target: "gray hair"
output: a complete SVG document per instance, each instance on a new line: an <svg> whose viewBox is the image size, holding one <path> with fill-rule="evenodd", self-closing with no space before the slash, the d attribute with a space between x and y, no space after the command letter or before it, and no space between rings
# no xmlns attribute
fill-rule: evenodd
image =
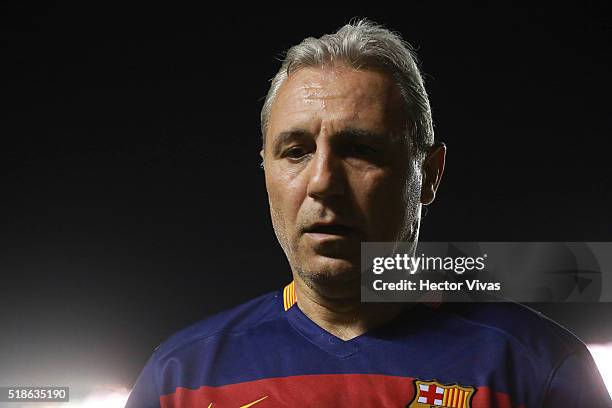
<svg viewBox="0 0 612 408"><path fill-rule="evenodd" d="M320 38L309 37L288 50L279 70L273 78L261 112L261 128L264 145L272 105L279 89L290 74L304 67L320 67L340 62L348 67L360 70L367 69L380 69L393 77L405 101L408 118L408 134L420 157L433 142L434 136L431 110L428 97L413 49L400 35L366 19L360 19L341 27L336 33L324 35Z"/></svg>

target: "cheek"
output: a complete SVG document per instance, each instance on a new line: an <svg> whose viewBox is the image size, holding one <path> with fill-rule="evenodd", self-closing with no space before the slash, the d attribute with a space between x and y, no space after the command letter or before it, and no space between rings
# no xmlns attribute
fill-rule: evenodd
<svg viewBox="0 0 612 408"><path fill-rule="evenodd" d="M414 173L408 179L404 176L386 174L369 180L362 180L364 187L360 205L362 213L365 217L368 228L372 235L372 239L384 241L394 239L396 233L412 222L418 206L418 199L420 195L420 185Z"/></svg>
<svg viewBox="0 0 612 408"><path fill-rule="evenodd" d="M407 203L407 191L409 187L404 177L398 177L391 174L379 173L381 174L371 174L354 181L359 186L355 189L360 193L355 194L359 202L361 200L360 206L366 214L370 214L374 216L381 215L381 209L387 208L388 209L405 206Z"/></svg>
<svg viewBox="0 0 612 408"><path fill-rule="evenodd" d="M271 212L275 228L280 227L286 232L287 228L294 228L296 222L297 214L304 196L303 188L300 184L298 179L286 174L272 171L266 174L266 184Z"/></svg>

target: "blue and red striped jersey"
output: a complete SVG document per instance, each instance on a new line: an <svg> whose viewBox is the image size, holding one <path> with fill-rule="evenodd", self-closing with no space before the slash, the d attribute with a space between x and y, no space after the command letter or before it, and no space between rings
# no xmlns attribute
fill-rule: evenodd
<svg viewBox="0 0 612 408"><path fill-rule="evenodd" d="M126 408L154 408L203 407L207 408L332 407L469 408L496 407L611 407L612 403L595 365L586 347L569 332L535 311L514 303L448 303L434 306L417 303L391 322L348 341L343 341L319 327L302 312L295 301L294 285L290 284L284 290L271 293L204 320L175 334L156 349L141 373L129 398Z"/></svg>

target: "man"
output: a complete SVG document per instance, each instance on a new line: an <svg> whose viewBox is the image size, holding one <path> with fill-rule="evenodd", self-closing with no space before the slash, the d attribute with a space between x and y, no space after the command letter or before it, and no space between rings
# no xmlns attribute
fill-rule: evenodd
<svg viewBox="0 0 612 408"><path fill-rule="evenodd" d="M291 265L293 280L284 290L263 296L179 332L155 350L132 391L127 407L359 407L609 407L609 398L586 347L565 330L529 310L514 304L442 304L360 303L360 243L370 241L401 242L418 240L421 207L433 201L443 173L446 149L443 144L435 143L428 97L410 48L395 34L364 19L318 39L310 38L290 49L272 84L262 111L263 148L261 152L272 221L278 239Z"/></svg>

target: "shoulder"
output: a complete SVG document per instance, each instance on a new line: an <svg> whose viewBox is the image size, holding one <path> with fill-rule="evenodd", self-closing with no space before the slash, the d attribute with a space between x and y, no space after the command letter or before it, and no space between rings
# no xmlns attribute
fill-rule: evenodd
<svg viewBox="0 0 612 408"><path fill-rule="evenodd" d="M586 347L573 333L542 314L524 305L513 302L493 302L491 303L470 303L456 304L448 303L441 306L438 311L448 314L450 318L455 319L464 325L468 326L481 333L487 333L488 337L496 338L512 345L524 352L528 353L536 360L547 360L551 366L572 354L585 352Z"/></svg>
<svg viewBox="0 0 612 408"><path fill-rule="evenodd" d="M282 298L279 292L272 292L205 319L177 332L157 347L142 371L130 395L126 407L160 407L160 396L174 393L178 387L196 388L202 385L200 381L204 359L209 353L214 352L215 345L224 344L227 336L238 335L279 317L283 311Z"/></svg>
<svg viewBox="0 0 612 408"><path fill-rule="evenodd" d="M611 402L601 377L586 346L571 332L542 314L526 306L511 302L497 302L495 303L471 303L459 304L447 303L435 309L441 318L450 322L453 327L458 327L470 333L470 341L480 350L485 350L489 359L496 361L493 353L499 353L503 360L497 360L501 365L510 362L510 370L519 376L514 380L516 389L522 380L530 384L523 389L528 389L536 385L537 393L533 397L533 401L538 401L537 406L554 407L582 407L586 406L609 407Z"/></svg>
<svg viewBox="0 0 612 408"><path fill-rule="evenodd" d="M175 333L156 348L155 354L158 359L163 358L195 343L201 342L213 337L236 334L246 331L262 323L280 316L282 311L282 296L278 290L258 297L237 306L204 319Z"/></svg>

